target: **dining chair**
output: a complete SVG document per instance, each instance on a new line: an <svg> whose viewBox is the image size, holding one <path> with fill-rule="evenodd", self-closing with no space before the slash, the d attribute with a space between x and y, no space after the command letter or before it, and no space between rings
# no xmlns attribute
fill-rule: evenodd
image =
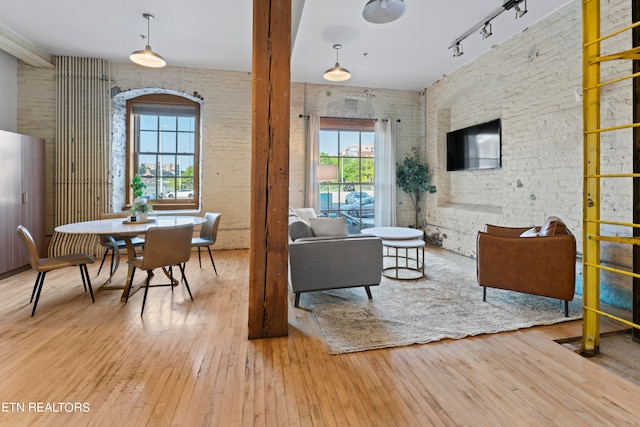
<svg viewBox="0 0 640 427"><path fill-rule="evenodd" d="M210 247L215 244L217 238L217 234L221 216L221 213L214 213L208 212L203 216L208 220L202 226L200 232L200 236L192 239L191 244L198 248L199 265L201 269L201 261L200 248L206 247L208 251L214 270L217 276L217 272Z"/></svg>
<svg viewBox="0 0 640 427"><path fill-rule="evenodd" d="M148 230L146 235L144 248L142 256L134 258L128 261L133 267L131 274L131 282L137 268L147 271L147 276L144 287L145 287L141 312L141 316L143 315L151 279L154 275L153 270L158 268L169 267L170 283L154 285L152 286L172 286L176 286L173 276L172 266L178 265L185 285L191 299L193 299L185 273L185 263L189 260L191 253L191 241L193 233L194 224L188 224L170 227L153 227ZM128 301L128 294L125 299Z"/></svg>
<svg viewBox="0 0 640 427"><path fill-rule="evenodd" d="M83 253L78 253L44 258L40 258L37 247L33 238L29 231L24 226L20 225L17 228L17 232L21 239L28 254L30 264L33 269L38 272L32 293L30 303L34 302L31 317L34 316L42 289L46 273L52 270L73 266L79 266L85 292L89 290L91 296L92 302L95 302L94 296L86 264L94 263L94 259L90 255Z"/></svg>
<svg viewBox="0 0 640 427"><path fill-rule="evenodd" d="M106 248L97 274L98 276L109 253L111 252L110 274L113 274L114 270L114 259L115 253L126 248L126 244L124 240L116 240L113 236L103 235L99 236L101 246ZM100 214L100 219L127 218L128 214L127 212L118 212L116 213L104 213ZM135 250L136 247L140 247L144 245L144 239L136 236L131 236L131 242Z"/></svg>

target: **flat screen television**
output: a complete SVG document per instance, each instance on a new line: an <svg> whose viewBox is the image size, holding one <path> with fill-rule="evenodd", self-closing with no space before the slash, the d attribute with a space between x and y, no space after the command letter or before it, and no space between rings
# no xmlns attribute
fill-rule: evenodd
<svg viewBox="0 0 640 427"><path fill-rule="evenodd" d="M496 169L501 167L501 122L499 118L488 122L453 131L447 133L447 171L486 169Z"/></svg>

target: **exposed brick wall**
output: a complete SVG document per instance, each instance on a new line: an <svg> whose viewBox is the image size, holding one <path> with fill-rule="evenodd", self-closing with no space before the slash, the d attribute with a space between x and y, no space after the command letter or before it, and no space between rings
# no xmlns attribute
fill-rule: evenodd
<svg viewBox="0 0 640 427"><path fill-rule="evenodd" d="M583 155L582 116L582 2L575 1L551 15L452 73L426 89L427 143L427 161L437 166L437 203L427 202L427 233L449 250L476 257L476 234L488 223L510 226L539 225L547 216L556 215L564 219L577 238L578 252L582 252ZM446 132L493 119L502 118L502 170L446 172ZM602 218L611 221L632 222L632 202L631 179L607 179L602 182L600 205ZM632 171L631 131L625 130L601 135L602 173L628 173ZM603 127L631 123L631 89L628 81L602 88L601 113ZM630 279L603 271L601 293L602 301L626 308L630 307ZM626 0L602 1L601 19L603 35L630 22L630 2ZM631 265L631 246L603 243L601 251L602 263L625 269ZM631 73L629 61L605 63L602 68L603 81ZM631 47L628 32L602 44L602 53L619 51ZM631 228L602 225L602 235L630 236Z"/></svg>
<svg viewBox="0 0 640 427"><path fill-rule="evenodd" d="M539 224L549 215L556 215L564 219L581 241L582 171L581 37L581 11L579 2L575 2L487 52L476 60L462 67L426 89L427 133L427 161L437 166L437 203L427 202L427 233L438 237L445 248L470 256L475 256L475 235L488 223L516 226ZM446 132L497 118L502 120L502 168L497 170L446 172Z"/></svg>
<svg viewBox="0 0 640 427"><path fill-rule="evenodd" d="M251 155L251 107L252 82L250 73L173 67L161 69L145 69L132 64L111 63L112 88L119 88L114 92L146 88L159 88L191 94L195 91L205 99L202 105L202 212L215 211L223 214L219 232L218 248L249 248ZM302 206L304 202L304 182L307 134L306 120L299 118L299 114L313 113L332 116L385 118L402 119L398 126L398 158L415 145L423 145L422 120L418 92L371 89L337 86L293 84L291 98L290 174L291 178L290 205ZM19 131L46 138L47 151L47 231L53 232L53 179L55 140L55 100L56 86L54 70L35 68L20 62L19 69ZM124 191L125 185L122 169L114 166L114 187L116 191ZM403 213L404 203L398 206ZM409 213L405 223L413 216Z"/></svg>

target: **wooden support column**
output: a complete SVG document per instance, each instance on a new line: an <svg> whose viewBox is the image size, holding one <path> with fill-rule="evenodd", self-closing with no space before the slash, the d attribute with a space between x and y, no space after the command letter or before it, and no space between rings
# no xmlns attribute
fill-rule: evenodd
<svg viewBox="0 0 640 427"><path fill-rule="evenodd" d="M633 310L632 321L636 324L640 324L640 279L634 276L633 281L633 299L632 304ZM640 223L640 178L633 178L633 221L636 225ZM633 173L640 173L640 129L633 127ZM633 78L633 119L634 123L640 123L640 80L637 78ZM633 249L633 272L640 275L640 246L634 244ZM632 21L636 22L640 21L640 6L637 1L632 1ZM637 27L632 29L632 44L633 48L640 46L640 29ZM640 329L632 328L632 337L633 341L640 342ZM634 59L633 64L633 73L640 73L640 61ZM633 228L633 237L640 237L640 229L635 227Z"/></svg>
<svg viewBox="0 0 640 427"><path fill-rule="evenodd" d="M249 304L249 339L283 336L288 333L288 287L288 216L289 160L290 92L291 12L291 0L253 0L252 130L251 222Z"/></svg>

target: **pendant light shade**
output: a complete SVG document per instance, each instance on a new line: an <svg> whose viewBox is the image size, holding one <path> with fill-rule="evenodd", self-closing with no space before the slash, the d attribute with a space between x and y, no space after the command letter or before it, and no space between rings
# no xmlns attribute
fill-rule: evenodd
<svg viewBox="0 0 640 427"><path fill-rule="evenodd" d="M369 0L365 6L363 12L363 18L369 22L378 24L381 23L388 23L396 20L404 14L406 10L406 5L404 0Z"/></svg>
<svg viewBox="0 0 640 427"><path fill-rule="evenodd" d="M348 80L351 76L350 72L346 69L340 66L338 59L338 52L342 45L336 44L332 46L336 51L336 61L335 66L325 71L324 78L329 81L344 81Z"/></svg>
<svg viewBox="0 0 640 427"><path fill-rule="evenodd" d="M144 50L138 50L133 52L130 56L130 60L135 63L143 66L155 68L160 68L166 66L166 61L158 54L152 51L150 44L150 37L149 24L150 20L154 18L153 14L145 13L141 16L147 20L148 29L147 34L147 44Z"/></svg>

